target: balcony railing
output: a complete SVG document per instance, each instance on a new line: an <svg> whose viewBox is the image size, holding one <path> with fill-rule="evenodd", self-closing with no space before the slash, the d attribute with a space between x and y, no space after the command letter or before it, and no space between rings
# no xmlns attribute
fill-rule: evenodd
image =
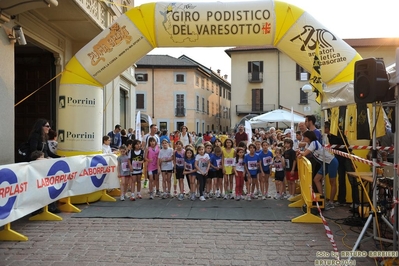
<svg viewBox="0 0 399 266"><path fill-rule="evenodd" d="M184 117L186 113L186 109L184 108L178 107L180 108L175 108L175 116L178 117Z"/></svg>
<svg viewBox="0 0 399 266"><path fill-rule="evenodd" d="M261 114L274 110L276 108L274 104L264 104L266 105L257 106L257 108L253 108L253 105L236 105L236 113L237 115L256 114Z"/></svg>
<svg viewBox="0 0 399 266"><path fill-rule="evenodd" d="M263 72L250 72L252 73L248 73L248 82L253 83L259 83L263 82Z"/></svg>

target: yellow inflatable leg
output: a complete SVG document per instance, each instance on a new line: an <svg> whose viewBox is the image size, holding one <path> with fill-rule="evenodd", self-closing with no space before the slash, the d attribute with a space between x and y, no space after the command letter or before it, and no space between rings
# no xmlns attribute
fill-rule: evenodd
<svg viewBox="0 0 399 266"><path fill-rule="evenodd" d="M287 206L291 207L298 208L302 207L305 203L305 202L301 196L300 199L295 202L292 203Z"/></svg>
<svg viewBox="0 0 399 266"><path fill-rule="evenodd" d="M108 195L113 197L117 197L121 196L121 192L120 189L114 188L116 189L113 189L107 192Z"/></svg>
<svg viewBox="0 0 399 266"><path fill-rule="evenodd" d="M29 218L30 221L62 221L62 217L59 216L48 211L48 206L46 205L42 213L36 215Z"/></svg>
<svg viewBox="0 0 399 266"><path fill-rule="evenodd" d="M302 215L292 219L291 222L294 223L322 223L322 219L319 217L310 213L306 213Z"/></svg>
<svg viewBox="0 0 399 266"><path fill-rule="evenodd" d="M9 223L5 225L4 224L4 229L0 231L0 240L3 241L28 241L28 237L25 236L11 229L10 223Z"/></svg>
<svg viewBox="0 0 399 266"><path fill-rule="evenodd" d="M70 196L59 201L60 202L64 203L58 206L58 207L61 211L66 212L70 212L77 213L81 212L81 210L73 205L71 203Z"/></svg>
<svg viewBox="0 0 399 266"><path fill-rule="evenodd" d="M300 193L299 195L292 197L294 198L289 199L290 202L295 202L301 199L302 199L302 195Z"/></svg>
<svg viewBox="0 0 399 266"><path fill-rule="evenodd" d="M102 192L102 197L101 195L100 201L103 201L112 202L116 201L116 199L107 194L107 190L104 189Z"/></svg>

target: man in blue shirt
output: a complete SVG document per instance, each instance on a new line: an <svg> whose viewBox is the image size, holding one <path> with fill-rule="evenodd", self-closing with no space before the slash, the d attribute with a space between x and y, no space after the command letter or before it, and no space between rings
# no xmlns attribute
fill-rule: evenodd
<svg viewBox="0 0 399 266"><path fill-rule="evenodd" d="M120 149L119 148L122 144L122 140L120 130L121 132L121 126L118 124L116 124L114 130L110 132L107 134L111 139L111 141L110 146L113 151L116 150Z"/></svg>

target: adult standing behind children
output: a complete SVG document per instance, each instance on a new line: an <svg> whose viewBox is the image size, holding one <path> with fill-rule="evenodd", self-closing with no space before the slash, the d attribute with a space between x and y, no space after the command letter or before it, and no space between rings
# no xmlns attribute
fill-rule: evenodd
<svg viewBox="0 0 399 266"><path fill-rule="evenodd" d="M179 140L183 143L183 147L184 147L192 143L192 140L190 134L189 135L187 126L183 125L181 128L181 132L179 138Z"/></svg>
<svg viewBox="0 0 399 266"><path fill-rule="evenodd" d="M235 146L237 147L240 142L243 141L247 144L248 144L248 136L246 132L244 131L244 127L243 125L239 125L238 130L238 131L235 135Z"/></svg>
<svg viewBox="0 0 399 266"><path fill-rule="evenodd" d="M116 126L115 124L114 130L109 132L107 135L111 138L111 141L110 146L113 151L118 150L119 148L122 144L122 140L120 130L121 132L121 127L118 123Z"/></svg>

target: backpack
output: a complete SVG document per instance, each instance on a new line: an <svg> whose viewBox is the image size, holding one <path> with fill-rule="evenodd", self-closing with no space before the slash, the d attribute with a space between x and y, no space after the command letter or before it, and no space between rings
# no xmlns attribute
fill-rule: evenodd
<svg viewBox="0 0 399 266"><path fill-rule="evenodd" d="M21 143L18 148L18 156L19 162L27 162L29 161L30 151L30 145L28 141L24 141L26 142Z"/></svg>

